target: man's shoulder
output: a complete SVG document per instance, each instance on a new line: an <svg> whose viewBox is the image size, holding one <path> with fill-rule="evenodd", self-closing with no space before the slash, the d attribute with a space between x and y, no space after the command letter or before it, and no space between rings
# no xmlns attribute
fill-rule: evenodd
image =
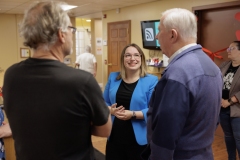
<svg viewBox="0 0 240 160"><path fill-rule="evenodd" d="M14 72L18 73L19 71L24 69L26 67L22 67L27 63L25 62L29 60L27 59L28 60L24 60L20 62L16 63L12 65L8 68L7 69L5 73L10 73Z"/></svg>
<svg viewBox="0 0 240 160"><path fill-rule="evenodd" d="M213 70L212 72L216 73L216 69L212 63L211 61L210 61L203 55L199 57L199 54L204 54L206 53L201 53L201 51L192 51L195 53L192 53L188 52L183 55L173 62L171 62L167 68L165 73L169 79L183 83L187 83L188 82L196 77L200 76L204 76L206 73L206 68Z"/></svg>

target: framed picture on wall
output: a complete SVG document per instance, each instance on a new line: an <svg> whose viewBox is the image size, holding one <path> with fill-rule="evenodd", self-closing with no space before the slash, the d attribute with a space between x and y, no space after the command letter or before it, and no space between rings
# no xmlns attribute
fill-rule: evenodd
<svg viewBox="0 0 240 160"><path fill-rule="evenodd" d="M68 65L72 64L71 63L71 58L64 58L64 63Z"/></svg>
<svg viewBox="0 0 240 160"><path fill-rule="evenodd" d="M26 58L30 57L30 53L31 55L30 50L29 48L20 48L20 57L22 58Z"/></svg>

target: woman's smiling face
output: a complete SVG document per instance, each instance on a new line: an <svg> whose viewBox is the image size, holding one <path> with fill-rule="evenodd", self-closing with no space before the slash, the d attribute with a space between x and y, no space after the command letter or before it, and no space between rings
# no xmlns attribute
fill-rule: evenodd
<svg viewBox="0 0 240 160"><path fill-rule="evenodd" d="M131 47L129 47L125 50L124 59L124 65L127 71L128 70L136 70L140 69L141 65L141 55L135 47L129 46Z"/></svg>

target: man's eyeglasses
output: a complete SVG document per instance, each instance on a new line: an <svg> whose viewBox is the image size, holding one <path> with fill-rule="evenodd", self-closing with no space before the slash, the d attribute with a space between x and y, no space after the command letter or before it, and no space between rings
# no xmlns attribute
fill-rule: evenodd
<svg viewBox="0 0 240 160"><path fill-rule="evenodd" d="M132 55L134 58L134 59L138 59L138 61L141 57L141 54L132 54L134 55L129 54L125 54L124 57L127 59L131 59Z"/></svg>
<svg viewBox="0 0 240 160"><path fill-rule="evenodd" d="M72 33L75 34L77 29L78 28L76 28L72 26L69 26L67 27L72 29Z"/></svg>
<svg viewBox="0 0 240 160"><path fill-rule="evenodd" d="M228 47L226 51L228 52L232 52L231 51L237 48L233 47L230 47L229 48Z"/></svg>

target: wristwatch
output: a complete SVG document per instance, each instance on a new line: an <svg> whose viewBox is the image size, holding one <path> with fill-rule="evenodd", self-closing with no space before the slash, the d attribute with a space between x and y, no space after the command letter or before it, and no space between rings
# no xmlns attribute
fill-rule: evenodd
<svg viewBox="0 0 240 160"><path fill-rule="evenodd" d="M133 113L131 120L132 119L136 119L136 114L134 110Z"/></svg>
<svg viewBox="0 0 240 160"><path fill-rule="evenodd" d="M228 101L230 104L230 105L234 104L234 103L231 99L230 97L228 100Z"/></svg>

